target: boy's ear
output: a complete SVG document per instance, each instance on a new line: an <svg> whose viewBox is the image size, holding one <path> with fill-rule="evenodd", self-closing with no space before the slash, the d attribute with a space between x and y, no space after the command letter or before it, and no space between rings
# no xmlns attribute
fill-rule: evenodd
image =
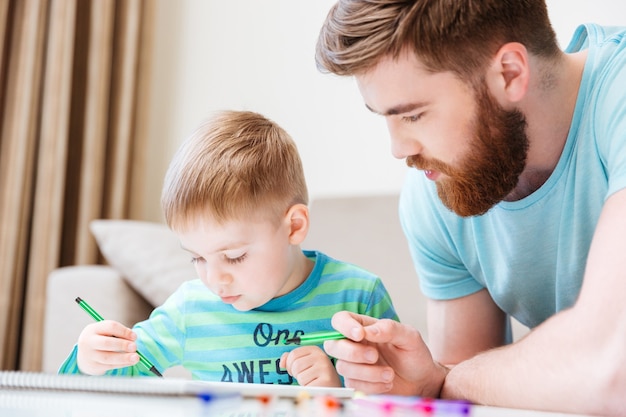
<svg viewBox="0 0 626 417"><path fill-rule="evenodd" d="M293 245L298 245L302 243L308 234L309 224L309 211L307 206L303 204L295 204L289 208L285 217L285 221L288 223L289 233L289 242Z"/></svg>
<svg viewBox="0 0 626 417"><path fill-rule="evenodd" d="M487 74L487 84L491 93L498 102L506 108L508 104L513 104L517 103L523 99L528 89L530 75L529 56L525 46L516 42L509 42L500 47L493 60Z"/></svg>

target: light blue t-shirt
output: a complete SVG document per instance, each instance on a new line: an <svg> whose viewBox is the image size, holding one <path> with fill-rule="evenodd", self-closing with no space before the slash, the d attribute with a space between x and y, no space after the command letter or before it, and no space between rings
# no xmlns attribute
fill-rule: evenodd
<svg viewBox="0 0 626 417"><path fill-rule="evenodd" d="M561 156L553 173L539 189L524 199L513 202L501 202L482 216L461 218L443 206L437 195L435 183L427 179L422 172L410 169L400 200L400 216L423 291L429 298L445 300L465 296L486 288L501 309L529 327L535 327L557 312L573 305L580 291L587 257L593 234L604 202L612 194L626 186L626 28L602 27L595 25L585 25L578 28L566 52L589 49L569 134Z"/></svg>

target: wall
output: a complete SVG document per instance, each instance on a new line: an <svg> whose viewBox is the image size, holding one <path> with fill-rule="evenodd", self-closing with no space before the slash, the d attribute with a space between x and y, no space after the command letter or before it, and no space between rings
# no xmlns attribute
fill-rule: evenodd
<svg viewBox="0 0 626 417"><path fill-rule="evenodd" d="M134 218L150 220L162 220L159 199L161 183L171 156L182 140L212 111L229 108L258 111L278 122L293 136L301 152L311 198L342 195L363 195L398 192L406 169L403 161L396 160L391 156L384 120L366 111L353 79L318 73L314 61L314 48L318 32L328 10L335 0L298 1L290 0L177 0L155 0L157 24L154 52L149 133L150 148L145 156L148 181L142 193L136 195ZM561 45L565 46L578 23L590 21L607 24L626 24L626 19L620 17L621 0L574 1L570 0L548 0L548 5Z"/></svg>

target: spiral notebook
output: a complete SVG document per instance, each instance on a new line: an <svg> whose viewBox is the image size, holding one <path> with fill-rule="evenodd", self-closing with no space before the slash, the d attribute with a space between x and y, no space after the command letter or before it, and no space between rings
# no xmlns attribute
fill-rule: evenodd
<svg viewBox="0 0 626 417"><path fill-rule="evenodd" d="M172 378L105 376L65 375L33 372L15 371L0 371L0 389L64 391L127 394L170 396L200 396L204 395L254 397L267 396L289 398L296 398L302 395L317 396L330 396L343 399L353 397L354 390L347 388L313 387L306 387L294 385L257 384L203 381Z"/></svg>

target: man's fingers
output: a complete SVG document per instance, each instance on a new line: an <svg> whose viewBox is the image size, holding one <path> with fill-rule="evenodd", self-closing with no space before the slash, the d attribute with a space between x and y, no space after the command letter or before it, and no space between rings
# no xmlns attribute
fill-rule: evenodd
<svg viewBox="0 0 626 417"><path fill-rule="evenodd" d="M369 326L364 327L364 339L374 343L391 343L397 347L401 347L406 344L407 345L414 346L416 337L421 337L416 329L391 319L381 319Z"/></svg>
<svg viewBox="0 0 626 417"><path fill-rule="evenodd" d="M371 364L377 363L379 356L378 352L375 347L356 342L349 340L329 340L324 342L324 351L332 357L340 359L348 359L352 362Z"/></svg>
<svg viewBox="0 0 626 417"><path fill-rule="evenodd" d="M363 339L364 335L363 326L373 325L377 320L377 319L364 315L353 313L346 311L341 311L334 314L331 320L331 325L338 331L354 341L359 341Z"/></svg>
<svg viewBox="0 0 626 417"><path fill-rule="evenodd" d="M331 323L334 328L351 340L358 342L364 340L375 343L392 343L396 344L396 341L402 344L406 341L406 343L414 343L416 330L391 319L377 319L369 316L353 313L346 311L341 311L333 315Z"/></svg>
<svg viewBox="0 0 626 417"><path fill-rule="evenodd" d="M345 378L355 381L363 381L367 383L374 383L384 385L393 383L395 376L394 370L387 366L374 366L338 360L335 365L337 372Z"/></svg>
<svg viewBox="0 0 626 417"><path fill-rule="evenodd" d="M383 394L391 390L394 384L388 383L374 383L366 381L356 380L350 379L344 377L344 383L346 388L352 388L356 391L362 392L370 395Z"/></svg>

